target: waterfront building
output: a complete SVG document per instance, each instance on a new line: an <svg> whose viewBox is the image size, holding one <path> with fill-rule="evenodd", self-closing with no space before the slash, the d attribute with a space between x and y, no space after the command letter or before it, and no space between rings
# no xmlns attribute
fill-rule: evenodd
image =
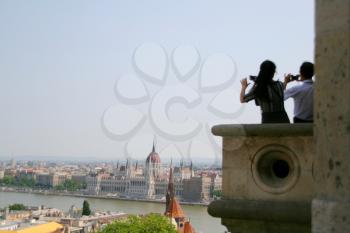
<svg viewBox="0 0 350 233"><path fill-rule="evenodd" d="M51 177L49 173L38 173L36 176L36 184L37 184L41 186L45 186L50 187L51 185L51 188L53 183L52 176Z"/></svg>
<svg viewBox="0 0 350 233"><path fill-rule="evenodd" d="M211 178L206 176L201 176L199 177L193 177L190 179L185 179L183 183L183 188L184 190L183 195L183 199L190 202L199 202L203 200L209 201L210 197L211 191L210 193L211 185Z"/></svg>
<svg viewBox="0 0 350 233"><path fill-rule="evenodd" d="M63 184L67 178L67 175L63 173L60 173L52 172L50 173L40 173L36 174L36 184L41 186L50 187L54 187L58 185Z"/></svg>
<svg viewBox="0 0 350 233"><path fill-rule="evenodd" d="M20 180L21 179L25 179L34 180L35 178L35 171L34 173L33 169L21 169L16 172L16 178Z"/></svg>
<svg viewBox="0 0 350 233"><path fill-rule="evenodd" d="M71 176L71 180L77 182L75 183L84 184L86 183L86 176L88 175L84 174L72 174Z"/></svg>
<svg viewBox="0 0 350 233"><path fill-rule="evenodd" d="M97 172L91 173L86 177L87 189L87 193L91 195L110 195L128 198L145 199L164 199L164 195L166 194L168 182L168 170L162 167L160 156L156 151L154 144L153 145L152 150L147 157L144 165L142 167L137 163L132 165L131 161L127 160L125 165L120 165L118 163L112 174L104 172ZM181 199L183 199L184 189L184 184L185 180L190 180L194 178L194 174L192 164L186 167L181 160L180 167L175 167L173 172L174 176L174 183L176 195ZM208 195L202 195L206 197Z"/></svg>
<svg viewBox="0 0 350 233"><path fill-rule="evenodd" d="M16 174L16 169L12 168L6 168L4 172L4 176L15 176Z"/></svg>
<svg viewBox="0 0 350 233"><path fill-rule="evenodd" d="M17 165L16 169L7 167L0 173L0 177L5 176L9 176L14 177L17 190L22 191L26 191L21 181L35 181L30 183L31 188L35 191L39 188L50 189L59 186L61 187L54 192L64 192L68 194L70 182L63 186L67 180L80 184L76 193L135 199L164 200L167 189L169 173L170 171L168 167L164 167L160 156L153 145L151 152L145 157L145 163L135 162L128 159L125 163L95 163L87 165L54 164L49 164L45 167L32 167ZM206 169L194 171L192 162L185 163L182 159L178 166L173 167L175 194L180 201L195 202L208 202L213 196L213 191L221 188L221 177L220 172ZM210 176L211 182L207 181ZM32 191L28 187L28 191Z"/></svg>
<svg viewBox="0 0 350 233"><path fill-rule="evenodd" d="M222 176L219 175L214 173L210 176L211 178L211 182L210 189L211 199L213 196L214 192L221 192L222 188Z"/></svg>

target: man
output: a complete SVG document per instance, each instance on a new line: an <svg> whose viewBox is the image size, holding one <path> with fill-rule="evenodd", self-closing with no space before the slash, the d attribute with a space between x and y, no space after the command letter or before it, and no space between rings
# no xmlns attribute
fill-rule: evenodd
<svg viewBox="0 0 350 233"><path fill-rule="evenodd" d="M308 62L304 62L300 67L300 76L298 80L303 84L289 88L284 91L284 101L290 97L294 99L294 123L305 123L309 122L309 123L313 122L313 82L312 78L314 74L314 67L313 63ZM284 86L286 88L288 83L295 80L291 74L285 75Z"/></svg>

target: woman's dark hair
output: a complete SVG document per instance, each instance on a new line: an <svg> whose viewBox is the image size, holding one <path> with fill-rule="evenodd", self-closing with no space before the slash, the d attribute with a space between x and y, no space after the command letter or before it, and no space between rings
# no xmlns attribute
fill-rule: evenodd
<svg viewBox="0 0 350 233"><path fill-rule="evenodd" d="M266 60L260 64L260 70L256 80L256 87L255 94L257 98L267 101L270 101L270 98L268 94L268 90L267 86L273 82L273 78L276 70L276 66L273 62L269 60Z"/></svg>

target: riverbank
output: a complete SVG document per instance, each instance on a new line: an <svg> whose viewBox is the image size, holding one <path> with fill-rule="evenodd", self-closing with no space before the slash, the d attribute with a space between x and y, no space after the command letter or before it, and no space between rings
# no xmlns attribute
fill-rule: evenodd
<svg viewBox="0 0 350 233"><path fill-rule="evenodd" d="M105 199L110 200L131 201L139 202L158 203L165 203L165 200L154 200L144 199L128 198L124 198L115 196L99 195L91 195L80 193L65 192L61 192L50 190L33 190L25 188L2 187L1 187L0 192L24 193L36 194L43 195L60 196L77 197L84 198ZM184 202L180 202L181 205L196 206L208 206L209 204L210 203L206 203Z"/></svg>

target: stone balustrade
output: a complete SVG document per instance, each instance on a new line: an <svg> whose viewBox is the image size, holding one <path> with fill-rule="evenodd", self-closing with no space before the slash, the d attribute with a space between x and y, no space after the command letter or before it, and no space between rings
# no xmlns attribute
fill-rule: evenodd
<svg viewBox="0 0 350 233"><path fill-rule="evenodd" d="M222 223L232 232L252 233L297 232L311 232L311 203L313 192L313 182L312 173L314 149L313 144L313 129L312 124L251 124L249 125L217 125L212 128L213 135L223 136L223 182L222 187L223 195L222 199L213 202L208 206L208 211L212 216L222 218Z"/></svg>

